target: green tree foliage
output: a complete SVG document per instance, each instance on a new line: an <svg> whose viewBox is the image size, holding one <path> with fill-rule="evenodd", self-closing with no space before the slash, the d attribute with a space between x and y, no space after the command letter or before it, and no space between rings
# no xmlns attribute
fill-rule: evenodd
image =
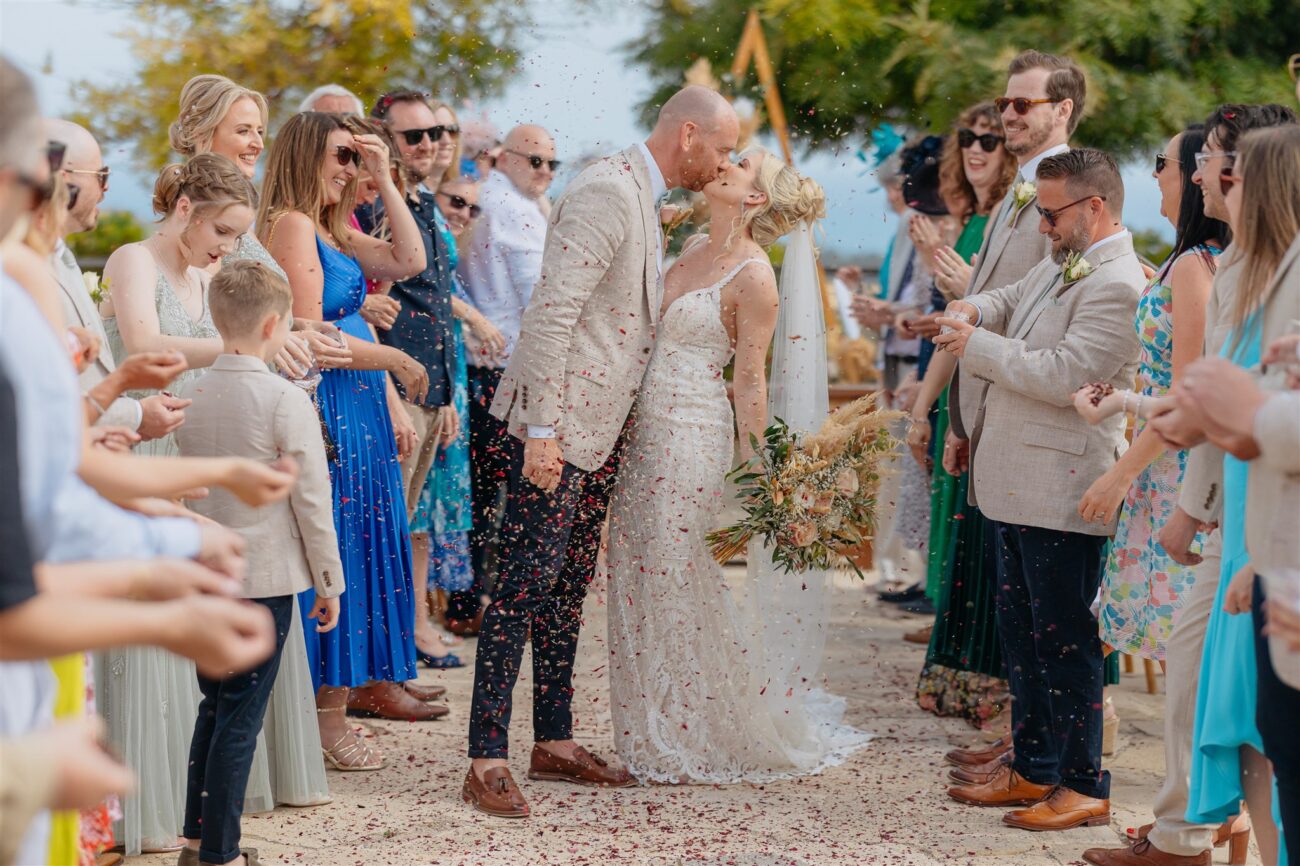
<svg viewBox="0 0 1300 866"><path fill-rule="evenodd" d="M135 75L124 82L79 82L72 91L82 108L81 119L105 139L131 143L142 164L157 168L170 159L166 131L175 118L182 85L195 74L215 71L268 96L273 124L289 115L305 95L321 84L338 82L368 102L395 85L417 87L450 97L497 92L513 71L516 57L513 47L520 27L528 22L521 0L183 0L118 0L132 12L135 25L123 35L138 65Z"/></svg>
<svg viewBox="0 0 1300 866"><path fill-rule="evenodd" d="M130 211L114 210L101 213L96 227L93 231L70 235L69 240L69 247L78 258L88 260L105 259L120 246L142 240L150 233Z"/></svg>
<svg viewBox="0 0 1300 866"><path fill-rule="evenodd" d="M808 147L860 135L886 120L920 129L944 130L967 105L1001 95L1008 61L1024 47L1070 55L1084 67L1089 83L1086 115L1075 141L1127 155L1147 149L1223 102L1293 102L1294 94L1284 66L1300 42L1300 17L1294 0L851 0L756 0L763 23L793 133ZM747 6L732 0L654 0L648 36L626 47L632 57L647 66L659 87L644 106L646 115L681 83L682 72L700 56L709 59L717 75L729 69L740 38ZM759 100L758 84L751 73L737 91Z"/></svg>

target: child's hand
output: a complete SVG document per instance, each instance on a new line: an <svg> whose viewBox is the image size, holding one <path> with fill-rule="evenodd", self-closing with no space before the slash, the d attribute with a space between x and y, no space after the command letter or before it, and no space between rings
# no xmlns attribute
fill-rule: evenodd
<svg viewBox="0 0 1300 866"><path fill-rule="evenodd" d="M314 595L312 608L309 614L309 618L316 619L318 623L315 630L319 633L325 633L331 631L337 626L339 620L340 602L338 597L324 598Z"/></svg>

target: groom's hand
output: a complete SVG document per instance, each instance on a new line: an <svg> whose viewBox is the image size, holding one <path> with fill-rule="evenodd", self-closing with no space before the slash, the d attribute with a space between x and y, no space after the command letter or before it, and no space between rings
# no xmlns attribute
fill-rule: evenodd
<svg viewBox="0 0 1300 866"><path fill-rule="evenodd" d="M556 438L528 438L525 444L524 466L523 471L525 477L535 486L547 493L553 492L558 486L561 479L564 463L561 449Z"/></svg>

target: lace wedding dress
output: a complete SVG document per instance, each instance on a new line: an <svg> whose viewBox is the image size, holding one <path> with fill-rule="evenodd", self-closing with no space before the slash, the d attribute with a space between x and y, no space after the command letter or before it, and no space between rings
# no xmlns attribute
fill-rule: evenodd
<svg viewBox="0 0 1300 866"><path fill-rule="evenodd" d="M656 346L642 385L611 500L609 534L609 624L611 699L616 750L630 771L641 781L676 783L764 782L819 772L866 743L871 735L839 724L843 705L806 686L799 686L765 655L765 624L753 574L733 588L707 549L705 535L718 525L726 475L733 465L733 414L722 372L734 352L720 315L722 289L745 267L770 267L765 260L744 261L716 284L681 295L661 318ZM802 625L820 631L825 621Z"/></svg>

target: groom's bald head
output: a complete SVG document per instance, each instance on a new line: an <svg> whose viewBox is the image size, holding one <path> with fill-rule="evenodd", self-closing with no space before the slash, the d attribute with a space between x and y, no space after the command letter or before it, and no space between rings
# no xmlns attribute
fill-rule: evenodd
<svg viewBox="0 0 1300 866"><path fill-rule="evenodd" d="M726 166L736 146L739 133L739 123L734 110L724 97L709 88L690 84L676 93L661 107L656 125L647 143L670 187L680 186L697 191L715 179Z"/></svg>

